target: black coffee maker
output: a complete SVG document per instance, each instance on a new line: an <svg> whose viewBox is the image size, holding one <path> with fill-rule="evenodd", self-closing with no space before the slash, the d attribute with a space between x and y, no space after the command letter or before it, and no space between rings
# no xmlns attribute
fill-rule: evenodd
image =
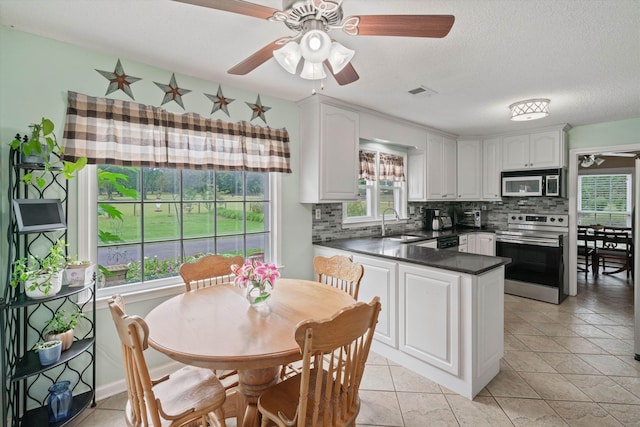
<svg viewBox="0 0 640 427"><path fill-rule="evenodd" d="M425 207L423 214L423 230L428 231L433 231L433 219L439 215L439 210L435 209L426 209Z"/></svg>

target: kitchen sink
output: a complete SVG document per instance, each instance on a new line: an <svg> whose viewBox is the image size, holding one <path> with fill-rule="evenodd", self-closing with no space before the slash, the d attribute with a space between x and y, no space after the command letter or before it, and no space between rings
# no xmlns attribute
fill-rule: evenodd
<svg viewBox="0 0 640 427"><path fill-rule="evenodd" d="M397 235L389 236L382 238L385 240L404 242L413 242L426 239L425 238L424 236L415 235L403 234L401 235Z"/></svg>

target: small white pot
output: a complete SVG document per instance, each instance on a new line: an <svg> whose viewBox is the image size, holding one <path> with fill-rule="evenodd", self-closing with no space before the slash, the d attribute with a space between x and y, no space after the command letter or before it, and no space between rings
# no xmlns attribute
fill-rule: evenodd
<svg viewBox="0 0 640 427"><path fill-rule="evenodd" d="M25 282L25 292L28 298L39 299L54 296L60 291L62 286L63 270L60 270L50 275L44 275L36 277Z"/></svg>
<svg viewBox="0 0 640 427"><path fill-rule="evenodd" d="M58 340L62 342L62 351L65 351L70 348L73 343L74 335L74 331L75 330L71 329L61 334L53 334L49 333L45 335L45 341L51 341Z"/></svg>

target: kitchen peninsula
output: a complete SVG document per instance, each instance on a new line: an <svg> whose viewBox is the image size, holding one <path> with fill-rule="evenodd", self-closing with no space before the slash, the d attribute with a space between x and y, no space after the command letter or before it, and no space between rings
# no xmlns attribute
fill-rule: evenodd
<svg viewBox="0 0 640 427"><path fill-rule="evenodd" d="M359 300L366 301L378 295L383 305L371 350L471 400L498 374L504 350L504 267L510 259L419 246L404 239L392 237L383 238L364 238L327 241L314 243L314 255L332 256L338 254L352 257L355 262L363 264L365 269L359 292Z"/></svg>

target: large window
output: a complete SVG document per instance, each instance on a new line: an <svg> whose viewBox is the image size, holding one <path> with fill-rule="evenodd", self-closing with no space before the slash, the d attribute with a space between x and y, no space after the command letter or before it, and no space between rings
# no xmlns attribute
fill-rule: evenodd
<svg viewBox="0 0 640 427"><path fill-rule="evenodd" d="M364 146L364 148L372 157L374 165L370 179L361 178L358 182L359 192L357 201L345 203L343 207L343 223L355 223L381 221L383 215L390 220L395 217L391 209L395 210L401 218L406 218L406 184L404 180L400 181L389 179L380 179L382 167L380 162L384 163L385 156L400 158L402 164L406 164L406 153L385 148L381 148L374 146Z"/></svg>
<svg viewBox="0 0 640 427"><path fill-rule="evenodd" d="M605 225L631 227L632 201L632 174L611 174L609 175L580 175L578 191L579 196L578 207L578 224L583 225L601 224Z"/></svg>
<svg viewBox="0 0 640 427"><path fill-rule="evenodd" d="M244 257L269 258L271 244L269 173L263 173L123 167L108 165L98 165L97 226L98 230L97 253L98 263L111 272L104 274L104 283L106 287L130 285L146 288L145 282L176 276L181 263L193 260L206 254L240 255Z"/></svg>

